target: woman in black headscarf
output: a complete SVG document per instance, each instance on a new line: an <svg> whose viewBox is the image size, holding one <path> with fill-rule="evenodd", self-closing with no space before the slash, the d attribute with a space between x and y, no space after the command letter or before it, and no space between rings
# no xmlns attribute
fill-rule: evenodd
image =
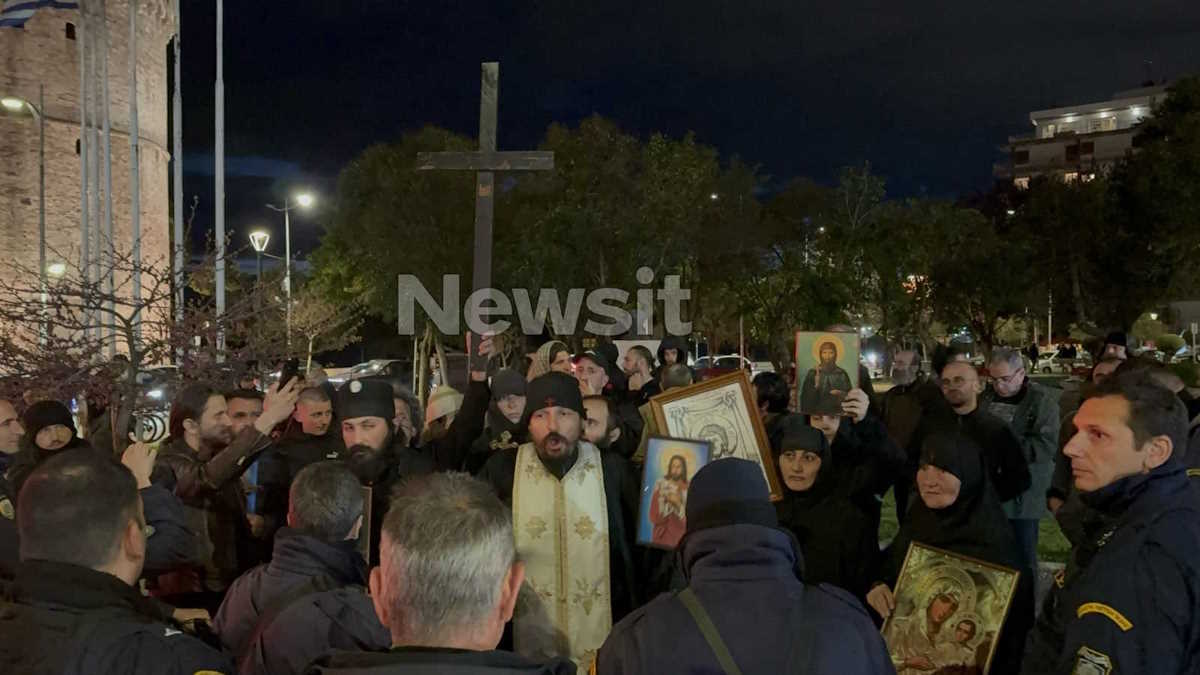
<svg viewBox="0 0 1200 675"><path fill-rule="evenodd" d="M916 542L1012 569L1021 570L1021 564L1012 530L984 470L982 452L977 445L959 433L939 433L929 437L923 442L917 479L920 499L913 501L906 519L892 544L882 555L882 564L876 576L877 582L867 595L868 604L886 619L896 606L892 593L911 543ZM1022 574L1010 609L1001 630L991 671L1001 673L1019 672L1026 636L1034 620L1033 580Z"/></svg>
<svg viewBox="0 0 1200 675"><path fill-rule="evenodd" d="M811 584L828 583L839 587L862 599L865 595L872 563L878 554L876 534L867 517L837 490L832 454L824 434L808 425L802 415L788 414L780 421L781 432L774 447L776 462L783 486L784 498L775 504L779 523L796 537L803 557L804 581Z"/></svg>
<svg viewBox="0 0 1200 675"><path fill-rule="evenodd" d="M74 420L69 409L58 401L40 401L30 406L21 417L25 433L19 441L19 452L7 474L7 479L14 496L18 493L25 480L39 463L62 451L80 447L91 448L89 444L78 436Z"/></svg>

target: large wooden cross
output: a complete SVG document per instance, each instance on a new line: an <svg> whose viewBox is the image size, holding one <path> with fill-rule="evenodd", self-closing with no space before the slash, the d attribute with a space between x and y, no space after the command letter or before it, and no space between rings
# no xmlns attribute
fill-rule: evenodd
<svg viewBox="0 0 1200 675"><path fill-rule="evenodd" d="M496 140L498 113L498 88L499 66L498 62L484 62L482 66L479 141L479 152L429 152L417 153L417 170L468 170L477 172L474 254L472 288L477 290L491 286L494 195L494 172L552 170L554 166L554 153L547 151L498 152Z"/></svg>

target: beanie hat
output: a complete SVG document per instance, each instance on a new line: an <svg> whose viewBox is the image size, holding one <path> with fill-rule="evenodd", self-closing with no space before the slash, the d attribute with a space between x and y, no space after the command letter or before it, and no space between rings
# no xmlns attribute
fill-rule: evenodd
<svg viewBox="0 0 1200 675"><path fill-rule="evenodd" d="M491 389L492 399L497 401L508 395L525 396L527 388L526 380L516 371L509 368L502 368L493 375L491 382Z"/></svg>
<svg viewBox="0 0 1200 675"><path fill-rule="evenodd" d="M464 399L463 395L453 388L447 385L441 385L434 390L427 405L425 422L426 426L441 418L456 414L461 407Z"/></svg>
<svg viewBox="0 0 1200 675"><path fill-rule="evenodd" d="M392 394L392 387L385 382L374 380L352 380L339 390L335 407L339 419L345 420L366 417L377 417L390 421L395 417L395 407Z"/></svg>
<svg viewBox="0 0 1200 675"><path fill-rule="evenodd" d="M703 529L740 524L757 525L774 528L778 526L776 511L769 499L769 494L762 467L752 461L736 458L728 458L712 462L700 469L690 483L686 508L686 527L689 534Z"/></svg>
<svg viewBox="0 0 1200 675"><path fill-rule="evenodd" d="M71 431L73 436L79 436L70 410L64 405L58 401L44 400L30 406L21 417L21 423L27 436L32 439L42 430L51 426L60 425L68 427Z"/></svg>
<svg viewBox="0 0 1200 675"><path fill-rule="evenodd" d="M575 411L582 416L586 414L582 401L578 380L564 373L552 371L533 380L528 384L526 398L526 405L522 418L522 427L527 426L532 415L539 410L550 407L562 407Z"/></svg>

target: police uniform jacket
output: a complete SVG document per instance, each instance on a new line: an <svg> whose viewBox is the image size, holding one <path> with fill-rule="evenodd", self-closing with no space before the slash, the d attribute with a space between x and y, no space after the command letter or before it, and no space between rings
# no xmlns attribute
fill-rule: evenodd
<svg viewBox="0 0 1200 675"><path fill-rule="evenodd" d="M1080 495L1094 516L1084 521L1084 539L1076 546L1064 573L1055 580L1031 637L1023 671L1031 675L1044 673L1090 675L1140 673L1164 675L1200 672L1200 502L1188 481L1182 462L1174 458L1151 472L1127 477L1096 491Z"/></svg>
<svg viewBox="0 0 1200 675"><path fill-rule="evenodd" d="M162 614L159 606L113 575L73 565L42 561L23 562L12 585L5 590L7 598L0 607L0 672L25 675L191 675L198 673L234 675L232 665L226 656L172 626Z"/></svg>

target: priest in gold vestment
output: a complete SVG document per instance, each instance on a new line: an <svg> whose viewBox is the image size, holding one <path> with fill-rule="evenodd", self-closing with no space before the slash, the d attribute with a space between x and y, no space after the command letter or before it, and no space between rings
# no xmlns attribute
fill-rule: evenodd
<svg viewBox="0 0 1200 675"><path fill-rule="evenodd" d="M529 382L523 421L528 430L528 442L515 449L505 449L492 456L479 475L492 484L512 511L517 553L526 566L526 580L519 597L513 621L514 652L535 659L560 656L573 659L584 674L614 623L635 607L637 598L632 538L638 502L638 485L630 463L617 455L599 449L581 438L585 413L577 381L569 375L552 371Z"/></svg>

